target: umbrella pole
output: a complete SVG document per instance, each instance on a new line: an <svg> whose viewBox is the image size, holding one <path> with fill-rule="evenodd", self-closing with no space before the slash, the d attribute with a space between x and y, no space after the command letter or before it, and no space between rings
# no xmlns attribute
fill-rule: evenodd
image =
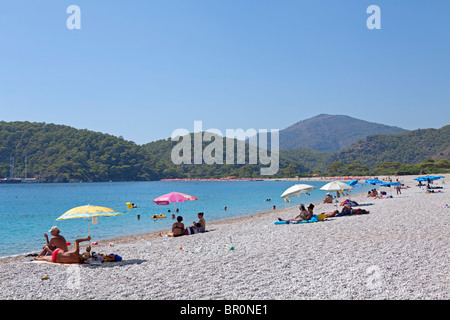
<svg viewBox="0 0 450 320"><path fill-rule="evenodd" d="M88 218L88 234L90 237L90 218Z"/></svg>

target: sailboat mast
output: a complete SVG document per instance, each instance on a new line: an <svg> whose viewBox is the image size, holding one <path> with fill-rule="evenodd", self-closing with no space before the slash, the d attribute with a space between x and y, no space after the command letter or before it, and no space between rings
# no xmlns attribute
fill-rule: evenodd
<svg viewBox="0 0 450 320"><path fill-rule="evenodd" d="M25 179L27 179L27 154L25 157Z"/></svg>
<svg viewBox="0 0 450 320"><path fill-rule="evenodd" d="M14 157L11 157L10 170L10 178L13 178L15 174L14 173Z"/></svg>

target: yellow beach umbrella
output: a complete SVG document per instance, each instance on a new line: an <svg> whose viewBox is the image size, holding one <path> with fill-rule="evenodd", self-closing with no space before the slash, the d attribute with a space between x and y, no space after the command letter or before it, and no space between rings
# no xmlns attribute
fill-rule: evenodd
<svg viewBox="0 0 450 320"><path fill-rule="evenodd" d="M123 213L116 212L116 211L110 208L100 206L84 205L86 206L81 206L73 208L66 212L55 220L63 220L81 218L87 218L89 226L89 236L90 234L90 224L91 220L95 217L100 217L107 216L109 217L119 215L123 215Z"/></svg>

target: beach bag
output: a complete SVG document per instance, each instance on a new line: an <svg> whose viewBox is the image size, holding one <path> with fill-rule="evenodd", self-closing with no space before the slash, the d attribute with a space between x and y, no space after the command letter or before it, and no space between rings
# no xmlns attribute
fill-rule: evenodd
<svg viewBox="0 0 450 320"><path fill-rule="evenodd" d="M192 227L187 227L185 230L185 235L189 235L198 233L197 229Z"/></svg>

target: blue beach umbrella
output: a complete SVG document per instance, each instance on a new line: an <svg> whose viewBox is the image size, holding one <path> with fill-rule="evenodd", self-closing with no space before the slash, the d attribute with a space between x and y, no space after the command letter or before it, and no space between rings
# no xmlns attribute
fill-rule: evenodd
<svg viewBox="0 0 450 320"><path fill-rule="evenodd" d="M354 186L358 183L358 180L353 180L347 183L347 184L353 187Z"/></svg>
<svg viewBox="0 0 450 320"><path fill-rule="evenodd" d="M364 183L375 184L382 184L383 182L377 179L368 179L364 181L366 182Z"/></svg>
<svg viewBox="0 0 450 320"><path fill-rule="evenodd" d="M384 183L379 186L383 187L396 186L401 185L401 183L397 182L387 182L389 183Z"/></svg>
<svg viewBox="0 0 450 320"><path fill-rule="evenodd" d="M430 175L426 175L428 176L424 176L416 178L413 180L420 181L428 181L428 179L431 181L439 179L438 177Z"/></svg>

